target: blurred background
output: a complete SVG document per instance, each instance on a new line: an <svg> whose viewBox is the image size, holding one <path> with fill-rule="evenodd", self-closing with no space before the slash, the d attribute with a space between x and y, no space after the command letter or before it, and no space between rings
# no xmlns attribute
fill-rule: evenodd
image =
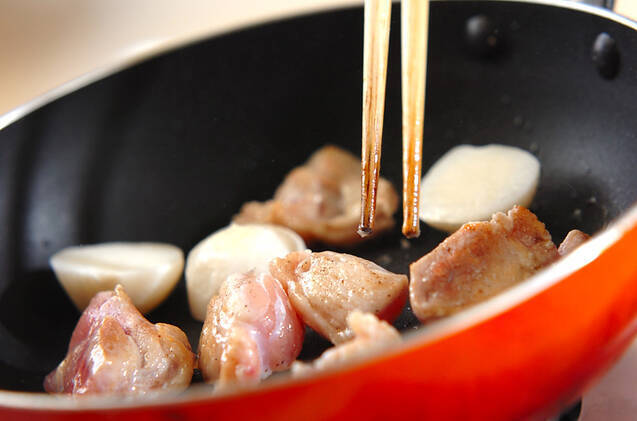
<svg viewBox="0 0 637 421"><path fill-rule="evenodd" d="M300 13L307 13L318 10L362 4L363 0L186 0L178 2L166 0L69 0L43 1L39 0L0 0L0 52L2 50L0 88L0 116L21 104L69 81L117 64L121 65L146 57L166 48L243 26ZM622 14L637 16L637 0L614 0L614 9ZM586 2L600 4L609 0L586 0Z"/></svg>
<svg viewBox="0 0 637 421"><path fill-rule="evenodd" d="M25 102L73 79L115 65L141 59L166 48L243 26L296 14L363 3L356 0L186 0L177 2L170 0L63 0L50 1L30 0L0 0L0 51L5 52L2 56L2 76L0 80L0 115Z"/></svg>
<svg viewBox="0 0 637 421"><path fill-rule="evenodd" d="M171 0L62 0L51 1L31 0L0 0L0 52L2 50L0 88L0 118L17 107L47 93L59 95L73 88L68 82L78 78L87 83L106 73L144 59L168 48L244 26L297 14L362 4L363 0L224 0L186 0L178 2ZM637 420L637 342L631 349L609 373L584 397L581 420ZM615 0L613 6L617 13L627 16L637 17L637 0ZM590 0L589 3L602 4L605 0Z"/></svg>

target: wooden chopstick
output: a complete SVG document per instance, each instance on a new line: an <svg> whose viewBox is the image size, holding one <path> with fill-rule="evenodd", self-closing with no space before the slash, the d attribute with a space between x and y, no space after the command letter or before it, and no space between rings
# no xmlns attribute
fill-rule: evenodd
<svg viewBox="0 0 637 421"><path fill-rule="evenodd" d="M408 238L418 237L420 233L419 212L419 199L421 172L422 140L424 119L428 26L429 0L402 0L401 10L402 66L402 120L403 142L403 221L402 232Z"/></svg>
<svg viewBox="0 0 637 421"><path fill-rule="evenodd" d="M380 170L381 151L385 97L387 63L391 10L391 0L365 0L363 87L362 147L361 219L358 230L359 235L366 236L372 232L376 206L377 189Z"/></svg>
<svg viewBox="0 0 637 421"><path fill-rule="evenodd" d="M401 20L402 34L402 73L403 149L403 221L402 232L408 238L418 237L420 233L419 212L419 201L422 155L422 140L424 121L429 0L402 0ZM390 29L391 0L365 0L365 9L363 97L361 217L358 232L362 237L372 233L376 207L377 190L380 168L389 33Z"/></svg>

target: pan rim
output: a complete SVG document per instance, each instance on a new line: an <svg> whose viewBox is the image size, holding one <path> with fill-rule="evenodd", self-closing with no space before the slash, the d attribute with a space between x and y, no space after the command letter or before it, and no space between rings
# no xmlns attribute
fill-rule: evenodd
<svg viewBox="0 0 637 421"><path fill-rule="evenodd" d="M272 18L263 18L211 30L192 37L180 40L169 40L162 42L151 43L140 48L130 56L115 60L110 64L97 68L59 85L10 110L0 116L0 131L22 118L47 104L125 69L155 57L204 40L229 34L241 30L257 26L319 13L324 13L350 9L359 8L360 4L347 2L341 7L334 7L330 4L324 7L316 7L301 12L295 11ZM637 31L637 22L617 14L611 10L571 0L490 0L499 2L534 4L557 7L579 11L599 16L623 25ZM436 2L449 2L470 1L472 0L429 0Z"/></svg>
<svg viewBox="0 0 637 421"><path fill-rule="evenodd" d="M404 334L405 339L401 345L377 354L361 358L344 367L324 371L312 377L292 379L287 375L282 375L256 388L246 389L235 389L213 394L211 386L196 384L183 393L166 392L126 399L114 395L78 397L53 395L37 392L25 392L0 389L0 407L44 411L71 411L137 409L216 400L243 394L271 389L308 381L383 360L458 333L467 328L478 325L532 298L581 269L622 238L624 234L637 225L637 204L635 204L588 242L569 255L525 281L490 299L452 316ZM0 116L0 131L27 115L53 101L143 61L206 39L222 36L236 31L289 19L321 13L357 8L361 6L348 3L341 7L316 8L310 11L228 27L218 31L212 31L196 37L176 42L169 41L89 72L46 92ZM550 6L579 11L608 19L637 31L637 22L606 9L567 0L490 0L505 3L520 3ZM468 0L430 0L437 2L456 2Z"/></svg>
<svg viewBox="0 0 637 421"><path fill-rule="evenodd" d="M122 395L101 395L76 397L67 395L54 395L43 393L0 390L0 406L18 409L72 411L134 409L157 407L216 400L298 384L329 376L334 373L347 371L384 360L457 334L466 329L477 326L508 311L540 294L586 266L619 240L629 231L637 226L637 203L614 222L577 249L557 262L523 282L483 302L449 317L403 334L404 341L400 345L385 349L380 352L353 360L345 366L326 370L311 376L297 378L293 378L287 373L278 376L256 387L242 388L230 388L221 392L214 392L210 385L202 384L192 385L184 392L161 391L140 396L122 398Z"/></svg>

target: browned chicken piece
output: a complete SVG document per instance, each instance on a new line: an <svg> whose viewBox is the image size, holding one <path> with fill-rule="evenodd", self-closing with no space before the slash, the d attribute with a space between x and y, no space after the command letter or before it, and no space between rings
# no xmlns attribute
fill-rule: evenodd
<svg viewBox="0 0 637 421"><path fill-rule="evenodd" d="M435 248L435 249L410 265L410 302L415 315L423 322L455 313L469 306L487 299L529 277L537 271L558 259L559 255L549 233L535 215L525 208L516 206L506 214L500 213L494 214L491 221L467 223Z"/></svg>
<svg viewBox="0 0 637 421"><path fill-rule="evenodd" d="M332 245L349 246L359 243L363 239L356 233L360 217L361 167L360 160L348 152L334 146L325 146L313 154L305 164L292 170L276 191L273 199L265 202L247 202L233 220L237 223L269 223L286 226L295 231L308 243L319 242ZM394 224L393 215L398 207L398 195L389 181L381 178L379 183L374 235L392 228Z"/></svg>
<svg viewBox="0 0 637 421"><path fill-rule="evenodd" d="M205 380L209 382L218 380L218 386L233 384L255 384L275 371L288 369L301 351L304 334L304 327L291 305L280 283L268 274L256 275L253 271L242 274L235 274L228 277L221 287L219 294L210 301L199 345L199 367Z"/></svg>
<svg viewBox="0 0 637 421"><path fill-rule="evenodd" d="M560 245L558 251L561 256L564 256L570 253L584 243L590 239L589 235L581 231L577 230L571 230L567 235Z"/></svg>
<svg viewBox="0 0 637 421"><path fill-rule="evenodd" d="M138 394L157 389L184 389L189 385L192 379L195 357L185 334L177 327L163 323L153 324L146 320L133 304L119 284L114 291L100 292L93 298L81 317L73 333L66 358L60 364L44 381L44 387L47 392L54 393L86 394L105 393Z"/></svg>
<svg viewBox="0 0 637 421"><path fill-rule="evenodd" d="M403 307L407 297L408 281L406 276L392 273L373 263L361 258L346 254L331 252L312 253L308 251L290 253L286 257L272 260L270 264L270 273L283 284L294 308L306 324L335 344L344 342L352 338L352 332L347 326L347 316L354 310L372 313L382 319L391 322L398 316Z"/></svg>
<svg viewBox="0 0 637 421"><path fill-rule="evenodd" d="M304 376L316 372L343 366L347 363L376 353L402 341L399 333L393 326L371 314L358 311L354 311L347 316L348 327L352 331L354 338L327 350L317 359L310 364L303 363L298 361L292 365L292 376Z"/></svg>

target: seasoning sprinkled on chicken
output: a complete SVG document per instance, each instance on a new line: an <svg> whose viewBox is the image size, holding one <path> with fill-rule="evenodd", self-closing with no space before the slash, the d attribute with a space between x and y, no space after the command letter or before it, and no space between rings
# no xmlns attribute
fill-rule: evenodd
<svg viewBox="0 0 637 421"><path fill-rule="evenodd" d="M86 394L105 393L140 394L157 389L185 389L191 382L195 360L186 336L178 327L161 323L153 324L146 320L135 307L120 285L113 291L100 292L93 298L81 317L73 333L66 357L55 370L45 378L44 387L47 392L53 393Z"/></svg>
<svg viewBox="0 0 637 421"><path fill-rule="evenodd" d="M270 265L270 273L284 285L293 306L306 324L335 344L351 339L352 333L347 324L347 317L352 311L357 310L371 313L384 320L393 321L402 310L407 296L408 281L406 276L390 272L372 262L348 254L329 252L312 253L308 251L290 253L284 258L274 259Z"/></svg>
<svg viewBox="0 0 637 421"><path fill-rule="evenodd" d="M360 169L360 161L350 153L335 146L325 146L313 154L305 164L292 170L276 191L273 199L265 202L247 202L234 218L234 222L242 224L251 223L269 223L286 226L297 232L308 243L319 242L331 245L350 246L363 241L357 233L361 207L360 196L361 186ZM390 229L394 226L393 216L398 206L398 195L389 181L381 178L379 182L374 235Z"/></svg>
<svg viewBox="0 0 637 421"><path fill-rule="evenodd" d="M557 249L543 223L539 221L535 215L523 207L516 206L506 214L496 212L490 221L467 223L441 243L432 251L410 265L410 302L415 315L423 322L455 313L469 306L487 299L527 278L559 258Z"/></svg>

